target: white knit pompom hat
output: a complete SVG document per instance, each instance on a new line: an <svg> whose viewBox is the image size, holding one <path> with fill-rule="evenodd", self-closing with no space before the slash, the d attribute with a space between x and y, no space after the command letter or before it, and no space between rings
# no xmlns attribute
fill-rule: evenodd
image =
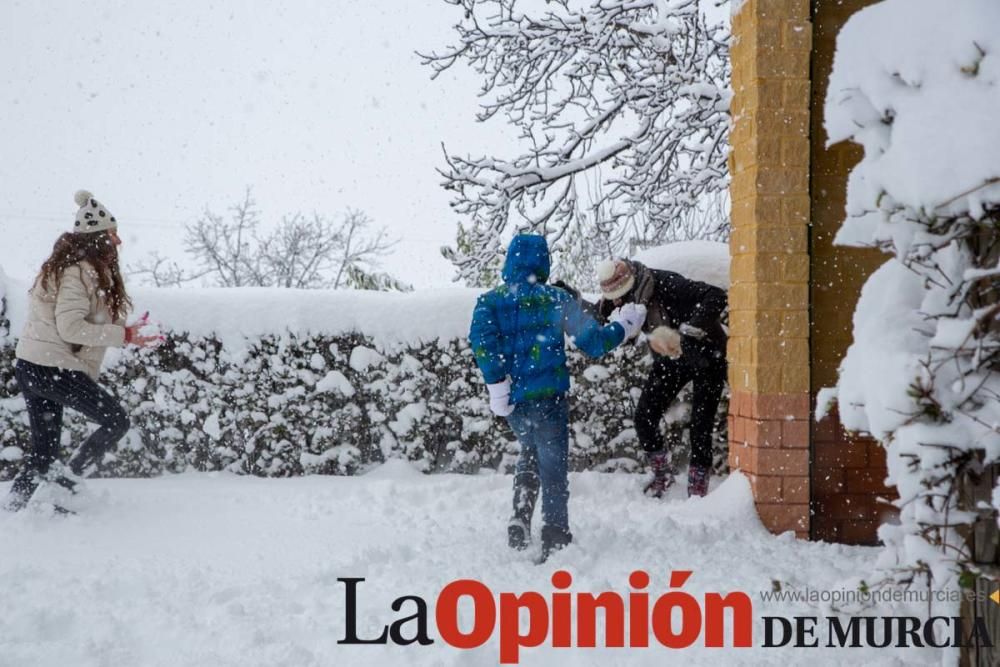
<svg viewBox="0 0 1000 667"><path fill-rule="evenodd" d="M627 261L619 260L603 260L596 268L597 278L604 298L614 300L623 296L631 290L635 283L635 277L631 267Z"/></svg>
<svg viewBox="0 0 1000 667"><path fill-rule="evenodd" d="M74 199L79 207L75 217L74 233L92 233L117 229L116 219L102 204L95 199L91 193L85 190L76 191Z"/></svg>

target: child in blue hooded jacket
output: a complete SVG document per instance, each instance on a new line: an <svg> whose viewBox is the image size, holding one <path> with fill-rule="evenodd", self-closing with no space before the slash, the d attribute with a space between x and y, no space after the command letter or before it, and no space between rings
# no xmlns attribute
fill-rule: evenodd
<svg viewBox="0 0 1000 667"><path fill-rule="evenodd" d="M565 334L573 337L576 346L590 357L598 357L638 334L644 320L645 307L627 303L616 311L604 327L584 311L577 300L563 289L545 284L549 276L550 259L547 241L541 235L520 234L510 243L502 273L503 284L479 297L473 315L469 338L472 349L489 391L491 411L507 420L522 446L514 477L513 515L508 526L508 544L515 549L525 549L530 541L530 523L540 488L542 493L542 558L572 542L568 521L568 402L565 395L570 386L565 353Z"/></svg>

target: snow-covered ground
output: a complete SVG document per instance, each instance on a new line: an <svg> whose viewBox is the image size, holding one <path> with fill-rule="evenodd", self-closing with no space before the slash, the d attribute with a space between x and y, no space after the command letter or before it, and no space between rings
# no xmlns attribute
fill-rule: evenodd
<svg viewBox="0 0 1000 667"><path fill-rule="evenodd" d="M628 591L628 573L643 568L651 574L650 592L665 593L671 569L695 570L684 589L700 600L705 592L745 591L754 597L754 645L762 643L761 615L825 615L826 609L761 602L756 592L771 590L773 579L792 587L836 588L869 572L877 550L809 542L767 534L753 512L748 483L737 475L724 480L707 499L682 499L680 490L662 504L640 496L641 476L587 473L572 475L571 520L576 542L544 565L533 565L530 553L511 553L504 544L511 478L507 476L420 475L402 462L392 462L364 476L268 480L219 474L190 474L145 480L91 480L79 515L61 518L36 511L0 515L0 666L288 665L296 667L346 665L497 665L497 635L481 648L463 652L440 641L433 618L436 596L447 582L465 577L482 581L494 591L537 591L549 598L552 572L563 567L574 575L573 592ZM520 659L529 665L662 665L682 658L685 664L742 665L917 665L938 663L941 654L923 649L708 649L698 646L675 654L654 643L649 649L524 649ZM345 624L344 587L338 577L365 577L359 592L359 631L367 637L402 615L390 611L391 601L404 594L420 595L430 604L431 647L338 646Z"/></svg>

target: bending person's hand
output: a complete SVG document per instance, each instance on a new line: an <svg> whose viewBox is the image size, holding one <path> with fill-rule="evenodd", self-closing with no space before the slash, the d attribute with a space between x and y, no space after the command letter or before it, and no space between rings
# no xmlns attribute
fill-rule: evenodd
<svg viewBox="0 0 1000 667"><path fill-rule="evenodd" d="M661 326L656 328L649 334L648 339L649 344L653 351L660 355L675 359L679 358L682 354L681 339L680 333L675 329L665 326Z"/></svg>

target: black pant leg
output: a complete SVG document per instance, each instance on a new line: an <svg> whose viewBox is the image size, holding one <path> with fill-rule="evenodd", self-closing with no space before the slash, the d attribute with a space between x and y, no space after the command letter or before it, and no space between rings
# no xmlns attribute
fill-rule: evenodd
<svg viewBox="0 0 1000 667"><path fill-rule="evenodd" d="M98 424L99 428L80 446L71 458L69 464L72 471L78 475L89 465L97 461L124 436L130 426L128 416L115 397L103 389L85 373L40 366L18 360L18 373L31 380L31 390L33 395L61 405L81 413L89 420Z"/></svg>
<svg viewBox="0 0 1000 667"><path fill-rule="evenodd" d="M18 361L15 370L15 376L26 404L31 432L31 446L25 458L25 466L22 470L22 474L45 475L52 463L58 458L63 418L63 409L60 403L45 397L45 390L50 381L46 368Z"/></svg>
<svg viewBox="0 0 1000 667"><path fill-rule="evenodd" d="M74 474L81 474L87 466L96 463L124 437L130 427L130 422L127 414L116 398L83 373L71 373L65 382L66 395L64 405L84 415L87 419L100 425L77 450L70 458L69 465Z"/></svg>
<svg viewBox="0 0 1000 667"><path fill-rule="evenodd" d="M692 413L690 427L691 453L691 465L710 467L712 463L712 439L717 411L723 390L727 372L725 363L714 363L706 367L697 369L694 374L692 397Z"/></svg>
<svg viewBox="0 0 1000 667"><path fill-rule="evenodd" d="M664 446L659 429L660 422L666 411L682 389L691 379L691 369L680 361L662 357L655 360L649 376L643 388L635 413L634 420L638 438L645 452L652 453L662 450Z"/></svg>
<svg viewBox="0 0 1000 667"><path fill-rule="evenodd" d="M40 475L46 474L49 468L58 458L61 436L63 416L63 409L61 405L51 400L25 395L25 401L29 417L32 447L26 458L27 467Z"/></svg>

